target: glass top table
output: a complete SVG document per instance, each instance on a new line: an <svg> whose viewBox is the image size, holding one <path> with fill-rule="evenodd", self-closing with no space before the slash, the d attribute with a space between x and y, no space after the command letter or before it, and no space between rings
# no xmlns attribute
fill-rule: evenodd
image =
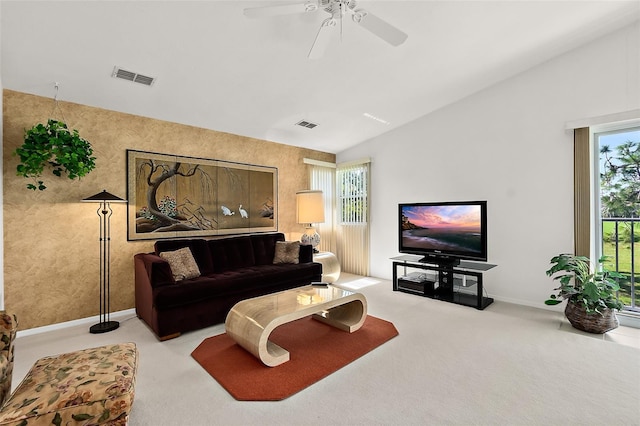
<svg viewBox="0 0 640 426"><path fill-rule="evenodd" d="M245 300L237 303L228 314L225 323L226 332L232 339L267 365L273 367L290 360L289 352L268 340L269 335L278 326L311 315L317 320L350 333L359 329L365 321L367 312L367 303L363 294L349 291L332 285L320 286L309 285L302 287Z"/></svg>

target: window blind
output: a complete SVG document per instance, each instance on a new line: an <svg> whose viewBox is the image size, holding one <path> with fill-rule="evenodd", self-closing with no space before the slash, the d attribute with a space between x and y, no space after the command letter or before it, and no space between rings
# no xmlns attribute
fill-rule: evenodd
<svg viewBox="0 0 640 426"><path fill-rule="evenodd" d="M337 256L340 260L342 268L345 272L367 276L369 272L369 188L370 162L366 161L346 164L347 165L338 165L337 174L338 221L337 232Z"/></svg>

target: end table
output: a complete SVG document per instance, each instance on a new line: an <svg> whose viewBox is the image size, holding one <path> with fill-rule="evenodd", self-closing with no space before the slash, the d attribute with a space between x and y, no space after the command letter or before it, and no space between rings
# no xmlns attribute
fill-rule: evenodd
<svg viewBox="0 0 640 426"><path fill-rule="evenodd" d="M328 252L319 252L313 254L313 261L322 264L323 268L323 281L328 283L332 283L338 280L340 275L341 270L341 266L339 261L334 253Z"/></svg>

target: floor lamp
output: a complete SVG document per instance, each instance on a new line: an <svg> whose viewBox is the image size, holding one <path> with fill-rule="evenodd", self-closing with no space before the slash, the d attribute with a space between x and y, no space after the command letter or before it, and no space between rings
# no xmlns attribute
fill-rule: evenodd
<svg viewBox="0 0 640 426"><path fill-rule="evenodd" d="M110 219L112 214L112 210L110 206L111 202L123 203L127 201L118 197L103 190L102 192L86 198L81 201L86 202L95 202L100 203L97 212L100 222L100 322L90 327L90 333L96 334L108 332L119 328L119 322L115 321L110 321Z"/></svg>

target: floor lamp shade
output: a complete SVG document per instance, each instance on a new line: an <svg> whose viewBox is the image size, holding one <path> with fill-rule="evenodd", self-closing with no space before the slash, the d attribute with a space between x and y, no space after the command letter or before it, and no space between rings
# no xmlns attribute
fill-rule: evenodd
<svg viewBox="0 0 640 426"><path fill-rule="evenodd" d="M100 220L100 322L90 327L90 333L102 333L114 330L119 327L119 322L110 320L110 220L112 213L110 203L114 202L121 203L125 203L125 200L110 193L105 190L99 193L81 200L85 202L101 203L97 210L97 214Z"/></svg>
<svg viewBox="0 0 640 426"><path fill-rule="evenodd" d="M296 219L297 223L306 225L306 230L301 239L301 244L311 245L315 252L320 240L320 236L315 230L312 225L314 223L324 223L324 203L322 191L316 190L307 190L305 191L300 191L296 193Z"/></svg>

